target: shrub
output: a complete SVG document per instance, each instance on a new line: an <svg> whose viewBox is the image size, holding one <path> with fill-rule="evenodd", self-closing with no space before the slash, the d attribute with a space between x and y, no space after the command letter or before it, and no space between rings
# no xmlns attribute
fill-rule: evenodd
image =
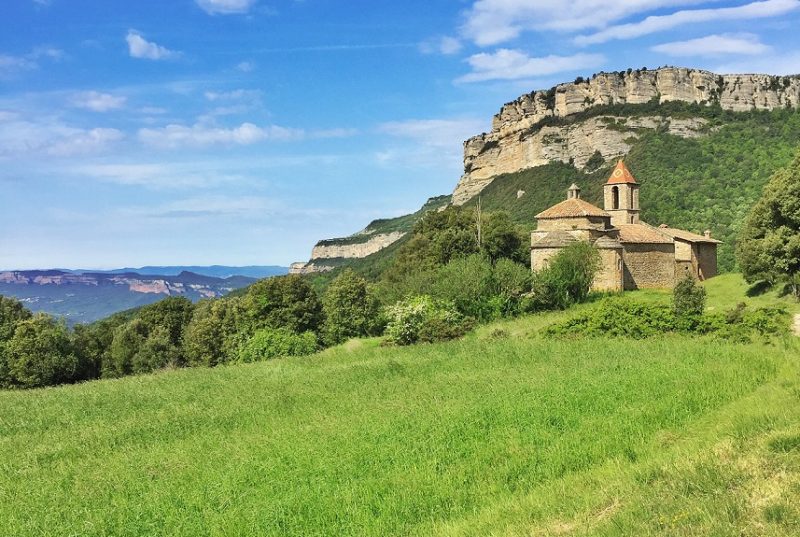
<svg viewBox="0 0 800 537"><path fill-rule="evenodd" d="M300 356L312 354L317 351L317 336L311 332L305 332L299 335L285 328L264 328L257 331L253 335L241 349L239 355L239 361L247 363L258 362L282 356Z"/></svg>
<svg viewBox="0 0 800 537"><path fill-rule="evenodd" d="M691 322L687 322L685 317L677 315L674 308L666 305L643 303L627 297L610 297L602 300L594 307L565 321L548 326L544 331L547 336L584 336L646 338L672 332L706 334L723 339L741 342L747 342L755 338L767 339L786 334L788 330L788 313L780 308L761 308L749 311L743 304L727 312L694 316Z"/></svg>
<svg viewBox="0 0 800 537"><path fill-rule="evenodd" d="M475 254L465 258L455 259L438 270L433 284L429 292L431 296L444 302L451 303L462 315L481 320L490 320L499 316L501 305L499 301L493 299L495 295L493 272L493 267L489 260L481 255Z"/></svg>
<svg viewBox="0 0 800 537"><path fill-rule="evenodd" d="M705 309L706 293L705 289L699 285L692 275L687 274L685 278L681 279L675 286L673 290L672 303L675 314L682 317L696 317L702 315Z"/></svg>
<svg viewBox="0 0 800 537"><path fill-rule="evenodd" d="M387 309L388 324L385 333L388 342L399 345L408 345L421 341L430 342L457 338L463 335L471 328L471 324L465 320L452 304L438 300L426 295L422 295L402 301Z"/></svg>
<svg viewBox="0 0 800 537"><path fill-rule="evenodd" d="M564 248L551 259L548 265L533 275L532 298L530 307L536 310L566 309L570 305L584 301L588 295L595 275L600 265L599 253L588 242L577 242Z"/></svg>
<svg viewBox="0 0 800 537"><path fill-rule="evenodd" d="M323 310L325 315L324 330L324 336L327 344L337 344L353 337L362 337L380 332L379 306L377 301L368 287L367 281L350 269L346 269L329 286L323 298Z"/></svg>
<svg viewBox="0 0 800 537"><path fill-rule="evenodd" d="M509 259L499 259L495 264L493 271L494 287L494 291L497 297L499 297L501 304L500 308L503 315L510 316L520 313L522 297L531 290L532 280L532 273L530 269L524 265L515 262Z"/></svg>

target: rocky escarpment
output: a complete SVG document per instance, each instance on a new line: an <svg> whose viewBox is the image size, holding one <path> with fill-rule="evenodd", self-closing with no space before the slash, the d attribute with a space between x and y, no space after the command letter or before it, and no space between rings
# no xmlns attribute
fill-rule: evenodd
<svg viewBox="0 0 800 537"><path fill-rule="evenodd" d="M599 116L572 123L566 121L569 117L603 105L661 103L676 101L706 105L719 105L722 109L734 111L769 110L776 108L797 108L800 101L800 78L763 75L719 75L706 71L681 68L664 68L656 70L633 70L615 73L601 73L589 79L559 85L549 90L532 92L506 104L494 118L491 131L471 138L464 143L464 173L453 194L453 204L464 204L489 184L495 176L545 164L552 161L572 162L582 169L596 151L606 159L625 155L631 147L626 141L636 137L645 129L663 128L678 136L698 136L704 133L707 123L701 118L673 118L661 116L630 118L610 116Z"/></svg>
<svg viewBox="0 0 800 537"><path fill-rule="evenodd" d="M299 262L291 264L289 272L293 274L305 274L317 272L326 272L331 270L335 267L325 264L323 260L340 259L360 259L377 252L399 240L407 233L403 232L396 232L375 234L366 239L363 237L369 232L363 231L350 237L339 239L331 239L319 241L312 250L311 259L306 263Z"/></svg>

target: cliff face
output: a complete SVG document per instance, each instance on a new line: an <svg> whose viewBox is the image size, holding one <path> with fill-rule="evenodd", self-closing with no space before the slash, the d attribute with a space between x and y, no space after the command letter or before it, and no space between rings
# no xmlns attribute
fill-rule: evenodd
<svg viewBox="0 0 800 537"><path fill-rule="evenodd" d="M491 131L471 138L464 143L464 173L453 194L453 203L459 206L481 191L497 175L514 172L553 161L572 162L581 169L597 150L606 159L618 157L627 153L630 147L625 140L639 135L643 129L665 128L678 136L698 136L703 134L706 122L700 118L680 119L656 117L629 118L602 116L571 124L545 125L554 118L565 118L600 105L679 101L691 103L718 104L724 109L733 111L766 110L777 108L797 108L800 101L800 78L763 75L717 75L711 72L681 68L665 68L656 70L599 74L587 81L559 85L549 90L533 92L505 105L494 118Z"/></svg>

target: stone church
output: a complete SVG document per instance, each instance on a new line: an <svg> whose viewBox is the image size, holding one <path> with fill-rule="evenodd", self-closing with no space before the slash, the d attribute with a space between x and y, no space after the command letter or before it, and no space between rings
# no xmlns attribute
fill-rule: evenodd
<svg viewBox="0 0 800 537"><path fill-rule="evenodd" d="M579 186L573 184L568 191L568 198L536 215L537 227L532 233L531 258L533 270L539 270L561 249L575 241L589 241L600 252L601 266L592 287L597 290L615 291L645 288L672 288L677 280L689 273L701 281L717 274L717 246L721 242L711 238L709 230L702 235L670 227L665 224L655 227L639 221L639 184L622 161L619 161L604 187L604 210L581 199Z"/></svg>

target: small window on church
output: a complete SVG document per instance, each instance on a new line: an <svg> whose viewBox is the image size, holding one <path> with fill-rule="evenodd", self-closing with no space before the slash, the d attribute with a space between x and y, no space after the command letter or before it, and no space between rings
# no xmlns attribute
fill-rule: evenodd
<svg viewBox="0 0 800 537"><path fill-rule="evenodd" d="M630 216L630 224L634 224L634 216Z"/></svg>
<svg viewBox="0 0 800 537"><path fill-rule="evenodd" d="M613 186L615 187L612 187L612 209L619 209L619 189L617 186Z"/></svg>

